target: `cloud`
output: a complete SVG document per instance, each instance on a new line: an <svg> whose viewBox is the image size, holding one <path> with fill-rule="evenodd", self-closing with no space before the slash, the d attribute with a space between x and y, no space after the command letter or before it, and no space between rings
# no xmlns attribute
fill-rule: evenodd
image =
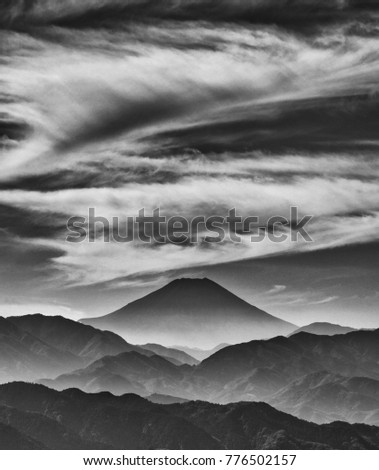
<svg viewBox="0 0 379 470"><path fill-rule="evenodd" d="M268 295L275 294L282 292L285 290L286 290L287 286L283 285L275 285L274 287L264 293Z"/></svg>
<svg viewBox="0 0 379 470"><path fill-rule="evenodd" d="M53 172L64 161L75 161L84 153L108 152L124 141L124 157L136 155L143 146L145 153L171 152L173 148L195 147L209 153L208 149L238 151L242 148L261 149L277 153L294 148L330 150L331 145L347 148L358 145L366 146L375 143L378 120L377 81L379 61L376 55L379 39L345 35L343 28L324 31L321 39L306 40L302 36L269 27L256 30L246 26L230 26L226 32L224 27L205 24L183 28L180 24L156 26L136 23L128 30L123 29L101 35L95 30L84 32L49 29L29 35L11 32L7 33L3 73L4 91L15 100L6 107L10 120L22 118L33 133L23 143L3 156L1 180L10 180L27 173ZM356 125L364 116L366 125Z"/></svg>
<svg viewBox="0 0 379 470"><path fill-rule="evenodd" d="M293 241L288 237L283 243L275 243L266 238L259 243L251 243L249 236L244 236L241 243L235 243L228 241L223 243L204 246L204 244L186 245L179 245L169 244L158 246L140 243L105 243L100 240L94 243L85 242L77 244L66 243L63 238L47 239L28 239L30 246L49 248L65 254L51 260L51 268L62 274L56 277L56 281L67 286L75 286L117 282L121 279L131 276L135 278L149 274L220 264L239 260L259 258L275 255L313 251L376 240L379 227L379 213L368 217L341 217L337 219L330 217L322 218L313 226L309 230L314 242L308 244L303 241Z"/></svg>
<svg viewBox="0 0 379 470"><path fill-rule="evenodd" d="M0 191L0 202L16 207L54 214L59 207L59 212L69 217L74 215L87 216L89 207L95 207L97 212L106 217L137 214L139 209L151 210L158 206L165 215L183 215L189 217L195 215L224 215L228 209L235 207L242 215L257 215L265 218L274 215L289 216L290 206L298 206L301 214L308 214L316 217L375 211L379 206L379 196L376 190L377 184L376 180L364 180L340 177L329 178L315 177L295 177L286 181L241 179L228 176L214 177L191 176L172 183L132 183L116 188L109 187L97 188L71 189L48 192L13 190Z"/></svg>
<svg viewBox="0 0 379 470"><path fill-rule="evenodd" d="M328 22L332 19L343 19L347 13L351 15L359 11L361 5L358 0L243 0L218 0L215 4L214 0L162 0L158 2L151 0L84 0L79 3L69 0L36 0L30 1L18 0L5 2L1 9L3 20L6 24L29 22L40 24L52 22L57 22L70 25L85 26L106 20L116 23L136 16L167 18L209 20L241 20L261 23L266 22L274 22L300 26L300 22L313 24L318 21ZM373 1L367 1L363 3L362 8L376 10L377 4Z"/></svg>
<svg viewBox="0 0 379 470"><path fill-rule="evenodd" d="M5 111L0 123L1 150L0 197L6 263L1 273L7 288L18 280L32 289L38 283L56 292L62 287L95 286L118 289L152 282L155 277L243 260L296 255L378 240L379 219L378 111L379 40L375 29L374 4L367 8L365 18L356 15L361 6L351 1L181 1L67 1L37 0L33 2L3 2L2 7L9 29L1 31L1 102ZM241 244L157 245L97 243L66 244L64 224L69 216L87 215L90 206L101 216L134 215L143 207L148 211L158 207L168 216L224 215L234 206L243 216L258 215L265 221L274 214L288 216L290 206L298 206L301 213L315 216L309 227L314 242L251 243L246 235ZM267 295L298 305L332 297L326 292L294 297L288 281L269 277L265 289ZM241 18L246 21L237 23L220 21ZM146 21L157 16L161 21Z"/></svg>
<svg viewBox="0 0 379 470"><path fill-rule="evenodd" d="M330 296L323 299L317 301L311 302L309 303L312 305L317 305L329 303L334 301L338 299L340 297L338 296Z"/></svg>

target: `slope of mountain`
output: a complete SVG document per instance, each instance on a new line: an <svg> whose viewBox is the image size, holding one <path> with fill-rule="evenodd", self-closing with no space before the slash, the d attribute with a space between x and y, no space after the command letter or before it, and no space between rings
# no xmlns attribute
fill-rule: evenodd
<svg viewBox="0 0 379 470"><path fill-rule="evenodd" d="M12 383L0 386L0 404L12 408L14 414L20 413L31 413L41 420L48 419L50 424L46 429L42 426L38 429L39 438L50 445L48 447L53 449L57 448L55 443L60 441L62 429L65 429L68 436L78 435L88 448L92 448L97 445L101 448L126 449L216 449L221 448L220 443L204 431L181 417L177 417L159 405L154 404L135 395L125 395L121 397L115 397L108 393L93 394L89 395L75 389L58 392L39 385L22 383ZM24 422L18 421L19 428L24 430L22 435L35 434L35 428L29 426L28 419ZM55 429L51 421L60 424ZM0 414L0 424L2 419Z"/></svg>
<svg viewBox="0 0 379 470"><path fill-rule="evenodd" d="M243 379L248 381L252 373L256 374L253 385L257 385L257 374L265 382L266 387L271 383L273 388L286 385L295 379L313 372L328 370L334 373L346 376L362 376L379 380L378 358L379 354L379 329L371 331L356 331L342 335L328 336L321 336L304 333L299 333L288 338L278 337L263 341L253 341L224 348L202 362L196 369L195 374L214 380L221 384Z"/></svg>
<svg viewBox="0 0 379 470"><path fill-rule="evenodd" d="M221 349L225 348L226 347L230 345L226 343L222 343L211 349L206 350L198 348L193 348L185 346L176 346L178 345L173 346L173 347L186 353L195 358L199 361L202 361L208 357L212 355Z"/></svg>
<svg viewBox="0 0 379 470"><path fill-rule="evenodd" d="M315 322L297 329L290 334L292 335L302 332L320 335L335 335L348 333L357 330L350 327L346 327L335 324L324 322Z"/></svg>
<svg viewBox="0 0 379 470"><path fill-rule="evenodd" d="M0 450L43 450L47 448L43 444L11 427L11 426L4 424L0 422Z"/></svg>
<svg viewBox="0 0 379 470"><path fill-rule="evenodd" d="M189 400L183 398L166 395L156 394L156 393L150 395L146 397L145 398L154 403L159 404L165 405L177 403L185 403L189 401Z"/></svg>
<svg viewBox="0 0 379 470"><path fill-rule="evenodd" d="M360 330L340 335L327 336L315 335L303 332L287 337L278 337L267 340L257 340L223 348L196 366L182 365L178 359L165 358L139 346L130 345L117 335L59 317L44 317L39 314L26 317L0 319L0 379L4 381L27 378L61 390L67 388L76 387L88 392L110 391L115 394L135 393L146 397L151 395L160 396L180 397L185 400L204 400L220 403L228 403L238 401L266 401L281 410L318 423L326 423L332 420L343 420L378 425L379 421L378 363L379 351L379 330ZM177 354L183 359L180 351L155 345L146 345L160 353ZM95 358L107 352L112 355ZM49 445L44 441L36 440L44 445ZM118 354L119 349L127 351ZM184 359L189 360L184 352Z"/></svg>
<svg viewBox="0 0 379 470"><path fill-rule="evenodd" d="M102 317L81 319L82 322L99 328L114 331L133 343L153 342L166 345L175 344L189 344L209 348L224 342L231 342L235 343L253 339L270 337L280 334L290 334L296 327L265 312L249 304L216 283L208 279L188 279L184 278L173 281L162 288L108 315Z"/></svg>
<svg viewBox="0 0 379 470"><path fill-rule="evenodd" d="M37 440L39 448L70 450L81 449L103 449L107 447L93 440L91 441L82 439L78 433L70 431L64 426L57 419L49 418L41 414L33 412L22 411L8 406L0 406L0 423L6 424L19 432L24 436L33 436L33 440ZM23 449L22 444L17 447Z"/></svg>
<svg viewBox="0 0 379 470"><path fill-rule="evenodd" d="M325 423L340 420L356 423L358 422L379 426L379 381L363 377L346 377L325 371L320 371L303 377L293 382L276 393L269 400L270 404L280 410L301 418L318 423Z"/></svg>
<svg viewBox="0 0 379 470"><path fill-rule="evenodd" d="M61 440L69 439L73 436L80 436L83 448L142 449L310 449L379 449L379 427L335 422L324 426L304 421L279 411L264 403L237 403L226 405L218 405L202 402L192 402L168 405L157 405L135 395L114 396L108 393L88 394L75 389L58 392L39 385L22 383L12 383L0 386L0 405L7 408L7 414L0 413L0 437L5 430L9 433L1 447L12 448L32 448L36 446L54 449ZM11 422L17 429L4 424L4 420Z"/></svg>
<svg viewBox="0 0 379 470"><path fill-rule="evenodd" d="M228 405L219 405L202 402L189 402L184 404L167 406L176 416L180 416L201 428L222 442L223 446L228 449L373 449L377 448L379 441L378 427L362 425L355 425L339 422L323 425L319 425L298 419L290 415L281 412L264 403L232 403Z"/></svg>
<svg viewBox="0 0 379 470"><path fill-rule="evenodd" d="M37 337L20 328L7 319L0 317L0 382L22 379L25 380L32 380L42 376L48 375L52 376L80 367L82 363L81 359L67 351L61 351L52 345L42 341Z"/></svg>
<svg viewBox="0 0 379 470"><path fill-rule="evenodd" d="M195 365L199 363L199 360L196 359L182 350L173 348L168 348L158 344L144 344L140 347L162 357L166 358L166 359L175 361L176 365L185 364L191 365Z"/></svg>
<svg viewBox="0 0 379 470"><path fill-rule="evenodd" d="M187 397L191 389L190 384L182 383L191 370L189 365L176 366L164 358L154 355L149 357L135 352L128 352L115 356L106 356L83 369L59 376L54 380L39 380L43 384L61 390L67 388L76 387L86 392L97 392L106 390L118 395L126 393L134 393L144 396L156 393L175 395L177 390L184 393L183 397Z"/></svg>
<svg viewBox="0 0 379 470"><path fill-rule="evenodd" d="M144 349L137 346L129 344L122 338L113 332L99 330L90 326L59 316L46 316L38 314L13 317L8 317L7 320L23 330L62 351L70 353L81 358L88 363L107 355L115 355L129 351L137 351L144 354Z"/></svg>
<svg viewBox="0 0 379 470"><path fill-rule="evenodd" d="M40 382L59 390L75 386L87 392L110 391L118 396L129 391L146 397L152 394L167 395L192 400L203 400L219 403L227 403L241 401L265 401L283 411L290 412L300 417L326 423L336 419L371 424L378 424L376 383L379 379L378 361L379 353L379 330L371 331L359 331L337 336L320 336L303 333L287 338L283 337L257 341L226 347L196 366L177 366L158 356L146 357L138 353L123 353L117 356L107 356L83 369L62 375L55 380L44 380Z"/></svg>
<svg viewBox="0 0 379 470"><path fill-rule="evenodd" d="M147 356L157 355L154 351L127 343L124 339L112 332L99 330L93 327L58 316L46 316L38 314L14 317L0 318L0 353L0 382L4 382L21 379L34 380L41 378L52 378L67 372L82 368L107 355L117 355L123 352L135 352ZM127 391L139 393L145 389L131 387L131 383L120 377L112 377L113 387L117 387L117 393L123 393ZM173 349L167 350L163 347L151 345L151 349L158 349L163 353L174 355L192 363L198 362L184 353ZM106 388L108 375L93 378L92 389L96 391ZM170 362L181 365L182 361L169 357Z"/></svg>

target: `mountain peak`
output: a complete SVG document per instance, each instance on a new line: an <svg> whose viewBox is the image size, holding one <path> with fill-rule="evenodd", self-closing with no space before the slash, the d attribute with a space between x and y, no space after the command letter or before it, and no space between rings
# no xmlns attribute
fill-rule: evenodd
<svg viewBox="0 0 379 470"><path fill-rule="evenodd" d="M182 278L177 278L170 282L169 284L174 283L184 283L199 282L216 284L214 281L206 277L180 277Z"/></svg>
<svg viewBox="0 0 379 470"><path fill-rule="evenodd" d="M277 318L250 304L209 278L188 278L184 277L172 281L166 285L104 317L82 319L84 323L117 332L130 342L135 343L158 343L166 345L177 343L210 349L221 343L233 343L270 337L280 334L287 334L294 330L295 326Z"/></svg>
<svg viewBox="0 0 379 470"><path fill-rule="evenodd" d="M214 281L206 277L201 278L197 278L181 277L183 278L178 278L170 282L157 291L152 293L158 292L163 293L168 292L172 293L177 292L181 295L185 295L185 292L200 294L207 296L211 295L217 292L219 296L222 291L225 294L235 296L230 291Z"/></svg>
<svg viewBox="0 0 379 470"><path fill-rule="evenodd" d="M220 288L221 286L214 281L206 277L199 278L191 277L183 277L172 280L164 287L168 288L173 286L188 287L202 286L206 286L210 287L211 286Z"/></svg>
<svg viewBox="0 0 379 470"><path fill-rule="evenodd" d="M303 326L291 333L291 336L296 334L305 333L319 335L334 336L332 335L351 333L349 332L357 331L353 328L349 327L331 323L327 322L316 322Z"/></svg>

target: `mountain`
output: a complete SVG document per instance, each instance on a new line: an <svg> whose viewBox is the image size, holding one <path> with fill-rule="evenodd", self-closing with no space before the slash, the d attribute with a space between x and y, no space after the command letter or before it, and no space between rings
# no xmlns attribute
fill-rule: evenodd
<svg viewBox="0 0 379 470"><path fill-rule="evenodd" d="M42 341L53 345L56 349L66 352L83 359L86 364L107 355L116 355L128 351L137 351L144 354L144 349L137 346L128 344L123 338L112 332L99 330L90 326L59 316L47 316L38 314L13 317L8 317L7 320L19 328L38 338Z"/></svg>
<svg viewBox="0 0 379 470"><path fill-rule="evenodd" d="M146 397L145 398L154 403L165 405L177 403L185 403L189 401L189 400L183 398L166 395L156 394L156 393L150 395Z"/></svg>
<svg viewBox="0 0 379 470"><path fill-rule="evenodd" d="M322 371L304 376L278 391L268 402L276 408L301 418L318 423L323 423L342 420L352 423L364 423L379 426L379 381L363 377L346 377L326 371Z"/></svg>
<svg viewBox="0 0 379 470"><path fill-rule="evenodd" d="M287 450L292 449L311 449L315 450L328 449L374 449L378 447L379 436L377 427L364 425L353 425L341 422L319 425L298 419L288 414L279 411L264 403L233 403L226 405L220 405L203 402L189 402L182 404L177 404L166 406L170 411L204 430L222 443L225 449L260 449L264 450L275 449Z"/></svg>
<svg viewBox="0 0 379 470"><path fill-rule="evenodd" d="M253 339L266 338L282 334L290 334L296 327L265 312L251 305L209 279L178 279L140 299L133 302L112 313L102 317L81 319L83 323L116 332L132 343L139 343L148 342L166 345L175 344L187 344L209 348L224 342L236 343Z"/></svg>
<svg viewBox="0 0 379 470"><path fill-rule="evenodd" d="M226 343L222 343L211 349L206 350L198 348L193 348L185 346L173 346L173 347L186 353L195 358L199 361L201 361L212 355L221 349L230 345Z"/></svg>
<svg viewBox="0 0 379 470"><path fill-rule="evenodd" d="M184 382L191 369L189 365L175 366L171 361L156 355L148 357L136 352L128 352L115 356L107 356L96 361L84 369L80 369L68 374L61 375L54 380L40 380L41 383L59 390L75 387L87 392L109 391L115 394L134 393L144 396L156 393L175 395L178 390L186 397L191 389L190 385Z"/></svg>
<svg viewBox="0 0 379 470"><path fill-rule="evenodd" d="M279 411L264 403L234 403L226 405L218 405L199 401L167 405L160 405L131 394L116 397L109 393L87 394L75 389L58 392L40 385L16 382L0 386L0 407L9 411L0 413L0 436L5 436L5 441L0 440L2 448L41 448L56 449L65 447L72 437L76 436L82 449L176 449L180 450L217 449L287 449L379 449L379 427L363 425L355 425L339 422L323 425L307 422Z"/></svg>
<svg viewBox="0 0 379 470"><path fill-rule="evenodd" d="M174 348L168 348L158 344L144 344L140 347L155 354L170 360L177 365L186 364L191 365L195 365L199 363L199 360L196 359L182 350Z"/></svg>
<svg viewBox="0 0 379 470"><path fill-rule="evenodd" d="M42 376L53 376L79 367L83 364L81 359L67 351L61 351L57 348L22 329L7 319L0 317L0 382L4 382L21 379L26 380L32 380Z"/></svg>
<svg viewBox="0 0 379 470"><path fill-rule="evenodd" d="M0 318L0 378L3 382L24 379L41 383L59 390L75 387L91 393L109 391L117 395L134 393L144 397L155 396L155 400L164 400L169 404L175 396L185 400L200 400L223 404L241 401L264 401L285 412L319 423L326 423L335 420L379 425L378 359L379 355L379 330L359 330L343 334L330 336L316 335L303 332L287 337L280 336L266 340L255 340L222 348L197 365L184 364L178 359L158 355L152 350L197 362L178 350L154 344L144 345L153 351L129 344L116 334L59 317L43 317L41 314L7 319Z"/></svg>
<svg viewBox="0 0 379 470"><path fill-rule="evenodd" d="M336 420L379 425L379 371L377 365L379 354L379 330L369 331L358 331L342 335L330 336L321 336L302 333L289 337L278 337L267 340L258 340L224 348L196 366L183 365L178 366L159 356L148 357L132 352L102 358L85 368L60 376L54 380L44 380L39 382L60 390L71 387L77 387L87 392L110 391L115 394L136 393L144 397L165 396L153 400L162 403L171 403L174 396L187 400L204 400L216 403L228 403L240 401L265 401L280 410L321 424Z"/></svg>
<svg viewBox="0 0 379 470"><path fill-rule="evenodd" d="M200 428L179 416L170 413L163 407L150 402L135 395L114 396L109 393L87 394L75 389L58 392L40 385L21 383L16 382L0 386L0 405L9 407L13 414L31 414L43 424L39 427L29 425L29 421L17 420L16 440L22 431L31 441L38 431L38 441L48 448L52 449L63 448L59 444L64 430L68 440L74 436L80 436L79 442L83 449L91 449L95 447L102 449L216 449L221 448L219 442ZM49 425L45 427L45 419L49 420ZM3 418L0 413L0 425ZM11 441L7 445L14 445ZM53 423L58 425L55 429Z"/></svg>
<svg viewBox="0 0 379 470"><path fill-rule="evenodd" d="M43 450L47 448L43 444L11 427L11 426L1 423L0 424L0 450Z"/></svg>
<svg viewBox="0 0 379 470"><path fill-rule="evenodd" d="M346 327L335 324L324 322L315 322L297 329L290 334L293 335L302 332L304 332L319 335L331 335L329 336L348 333L357 330L350 327Z"/></svg>
<svg viewBox="0 0 379 470"><path fill-rule="evenodd" d="M202 362L194 371L192 380L200 384L203 379L203 399L225 403L234 401L247 400L260 400L269 401L274 394L294 381L309 374L324 371L348 377L364 377L375 380L379 380L378 358L379 354L379 330L371 331L356 331L342 335L328 336L320 336L307 333L299 333L288 338L282 337L273 338L265 341L253 341L224 348Z"/></svg>
<svg viewBox="0 0 379 470"><path fill-rule="evenodd" d="M142 355L149 356L157 355L154 351L127 343L124 339L112 332L99 330L91 326L59 316L46 316L38 314L14 317L0 318L0 383L16 380L36 380L42 378L50 378L82 368L105 356L112 355L117 355L124 352L136 352ZM150 345L154 349L158 349L163 353L179 357L184 361L195 363L199 362L182 352L158 346ZM99 377L94 379L100 389L106 386L107 377ZM119 384L119 393L126 393L122 388L127 385L123 379ZM180 365L184 363L170 357L170 361Z"/></svg>
<svg viewBox="0 0 379 470"><path fill-rule="evenodd" d="M78 433L69 430L59 422L59 419L50 418L38 413L19 410L8 406L0 406L0 436L1 434L1 426L7 425L14 431L18 432L22 435L24 439L30 439L30 435L36 443L31 443L38 446L34 448L61 449L63 450L98 449L108 448L95 440L90 440L82 439ZM25 444L20 443L16 445L18 449L23 449ZM2 441L0 444L5 449L7 448Z"/></svg>

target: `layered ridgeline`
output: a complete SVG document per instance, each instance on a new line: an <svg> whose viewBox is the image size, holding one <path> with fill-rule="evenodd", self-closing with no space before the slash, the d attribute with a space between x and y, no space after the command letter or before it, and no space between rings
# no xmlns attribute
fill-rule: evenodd
<svg viewBox="0 0 379 470"><path fill-rule="evenodd" d="M180 350L155 344L147 344L143 347L130 344L118 335L60 317L46 317L41 314L21 317L0 318L0 381L5 382L15 380L37 381L58 390L75 387L87 392L109 391L115 394L135 393L156 402L165 404L190 400L202 400L219 403L246 401L265 401L278 409L318 423L342 420L379 425L379 374L377 365L379 354L379 330L367 331L355 331L341 335L323 336L303 332L287 337L280 336L266 340L255 340L222 348L198 364L197 360Z"/></svg>
<svg viewBox="0 0 379 470"><path fill-rule="evenodd" d="M61 390L75 386L87 392L106 390L116 394L134 392L146 397L156 394L190 400L203 400L219 403L226 403L242 401L265 401L282 410L303 418L322 423L339 420L379 425L379 371L377 366L379 354L379 330L352 332L344 335L324 336L301 333L287 338L278 337L267 340L258 340L227 347L217 352L196 366L177 365L158 355L147 357L137 352L126 352L119 355L103 357L86 367L58 377L54 380L43 380L43 384Z"/></svg>
<svg viewBox="0 0 379 470"><path fill-rule="evenodd" d="M133 302L110 314L95 318L87 318L80 320L85 324L116 332L132 343L139 343L150 342L168 345L179 344L212 348L221 343L237 343L254 339L259 339L288 334L296 329L296 326L275 317L251 305L216 283L208 279L192 279L184 278L178 279L140 299Z"/></svg>
<svg viewBox="0 0 379 470"><path fill-rule="evenodd" d="M59 392L42 386L16 382L0 386L0 448L7 449L208 449L379 449L379 428L360 424L353 425L340 422L324 425L319 425L302 420L278 411L264 403L242 403L219 405L203 402L192 402L168 405L158 405L135 395L125 395L118 397L105 393L88 395L76 389Z"/></svg>
<svg viewBox="0 0 379 470"><path fill-rule="evenodd" d="M212 355L218 351L230 345L226 343L222 343L211 349L203 349L195 347L192 347L180 345L175 345L175 349L176 348L185 352L200 361L201 361Z"/></svg>
<svg viewBox="0 0 379 470"><path fill-rule="evenodd" d="M277 337L267 341L255 341L225 348L204 361L197 367L196 374L214 380L219 386L213 388L212 400L224 402L240 400L264 400L283 410L304 418L326 423L336 419L374 424L379 424L378 407L378 399L379 371L378 367L379 347L379 330L372 331L359 331L333 336L321 336L304 333L300 333L288 338Z"/></svg>
<svg viewBox="0 0 379 470"><path fill-rule="evenodd" d="M151 356L155 354L153 345L149 345L145 348L127 343L124 339L112 332L99 330L87 325L58 316L46 316L38 314L16 317L0 318L0 383L15 380L34 380L44 377L53 378L60 374L84 367L105 356L111 356L126 352L137 352L142 355ZM184 352L172 348L168 349L163 347L159 347L161 356L178 365L184 363L195 364L199 362Z"/></svg>

